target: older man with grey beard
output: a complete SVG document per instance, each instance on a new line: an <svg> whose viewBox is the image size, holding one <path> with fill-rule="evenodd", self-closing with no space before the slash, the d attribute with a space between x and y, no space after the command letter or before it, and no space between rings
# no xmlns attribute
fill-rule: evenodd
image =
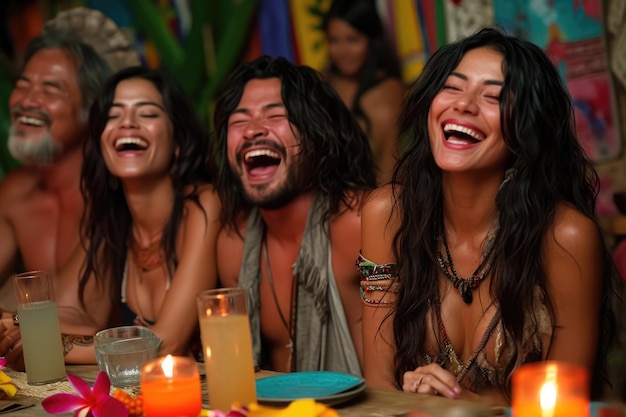
<svg viewBox="0 0 626 417"><path fill-rule="evenodd" d="M39 270L56 271L64 265L80 245L79 224L84 209L80 189L80 177L82 162L82 145L87 133L87 116L89 107L102 83L111 74L107 62L88 45L63 35L48 33L32 40L26 50L24 65L9 99L11 124L8 148L13 156L22 162L22 166L6 175L0 183L0 282L3 286L0 292L0 309L16 311L14 292L9 277L15 272L21 270ZM7 344L13 339L5 334L0 340L0 353L9 355Z"/></svg>
<svg viewBox="0 0 626 417"><path fill-rule="evenodd" d="M20 130L15 122L9 129L8 148L12 156L23 163L44 166L54 163L55 155L59 154L62 150L62 146L56 143L48 130L42 132L39 140L29 140L29 134ZM23 123L35 126L43 126L48 125L52 122L45 112L37 110L31 110L34 116L28 119L22 118ZM26 113L28 110L24 107L18 104L10 111L14 114Z"/></svg>

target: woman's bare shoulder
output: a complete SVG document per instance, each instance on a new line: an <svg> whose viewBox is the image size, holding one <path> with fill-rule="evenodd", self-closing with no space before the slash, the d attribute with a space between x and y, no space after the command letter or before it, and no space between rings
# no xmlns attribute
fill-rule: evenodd
<svg viewBox="0 0 626 417"><path fill-rule="evenodd" d="M401 104L407 91L407 85L399 79L390 77L385 79L375 86L370 89L363 95L361 103L362 107L367 111L367 108L377 109L390 106L389 105L397 106Z"/></svg>
<svg viewBox="0 0 626 417"><path fill-rule="evenodd" d="M559 203L556 208L553 225L548 229L544 239L544 245L545 267L550 281L568 283L574 276L589 277L593 281L597 281L596 277L600 272L602 268L604 246L602 232L595 221L578 210L572 205L565 203Z"/></svg>
<svg viewBox="0 0 626 417"><path fill-rule="evenodd" d="M201 183L203 184L189 185L185 188L185 192L189 195L194 194L196 195L198 201L203 208L221 209L221 205L219 196L216 189L214 185L210 183ZM187 207L193 204L193 200L189 198L186 202Z"/></svg>
<svg viewBox="0 0 626 417"><path fill-rule="evenodd" d="M389 216L393 210L397 199L398 185L385 184L372 191L365 199L362 207L363 215L368 217Z"/></svg>
<svg viewBox="0 0 626 417"><path fill-rule="evenodd" d="M566 203L559 203L556 208L552 231L552 235L555 242L567 249L577 247L582 245L597 244L601 238L601 232L598 225L594 220L583 213L570 204Z"/></svg>
<svg viewBox="0 0 626 417"><path fill-rule="evenodd" d="M209 225L211 229L217 233L221 226L220 218L222 208L221 201L216 190L212 184L201 184L194 187L189 187L188 193L195 195L195 198L187 198L184 203L185 218L182 221L192 228L200 228L201 225Z"/></svg>

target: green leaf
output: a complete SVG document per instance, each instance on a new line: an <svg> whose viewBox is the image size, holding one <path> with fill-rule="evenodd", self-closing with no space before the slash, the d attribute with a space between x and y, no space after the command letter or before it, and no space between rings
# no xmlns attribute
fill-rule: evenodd
<svg viewBox="0 0 626 417"><path fill-rule="evenodd" d="M184 63L184 53L178 42L171 33L166 26L159 15L155 6L148 0L134 0L126 3L133 14L135 25L144 32L147 36L155 45L161 59L162 65L173 72Z"/></svg>

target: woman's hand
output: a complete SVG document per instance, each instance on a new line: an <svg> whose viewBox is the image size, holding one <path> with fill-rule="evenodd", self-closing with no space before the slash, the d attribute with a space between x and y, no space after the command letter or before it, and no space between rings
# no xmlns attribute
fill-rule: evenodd
<svg viewBox="0 0 626 417"><path fill-rule="evenodd" d="M403 376L403 391L433 395L441 395L453 399L459 398L463 390L457 381L455 376L437 364L430 364L425 366L419 367L412 371L405 372Z"/></svg>
<svg viewBox="0 0 626 417"><path fill-rule="evenodd" d="M3 312L0 321L0 356L3 356L7 360L6 367L20 371L24 371L24 363L21 339L21 335L19 330L19 326L14 325L13 315L9 313Z"/></svg>

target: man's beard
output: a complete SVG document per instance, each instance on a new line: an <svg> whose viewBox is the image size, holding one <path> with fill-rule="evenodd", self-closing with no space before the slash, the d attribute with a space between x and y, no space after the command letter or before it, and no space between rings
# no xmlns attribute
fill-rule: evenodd
<svg viewBox="0 0 626 417"><path fill-rule="evenodd" d="M285 180L276 188L271 191L267 189L271 186L270 184L256 185L251 186L251 189L246 189L243 184L240 176L236 175L244 200L248 203L259 208L267 210L274 210L285 206L293 200L304 191L302 185L302 181L300 171L301 167L297 167L295 163L289 166ZM233 172L238 175L238 170Z"/></svg>
<svg viewBox="0 0 626 417"><path fill-rule="evenodd" d="M16 131L15 127L11 126L9 133L8 148L13 157L24 164L42 166L47 166L52 164L62 148L54 139L48 130L34 138L21 137Z"/></svg>

